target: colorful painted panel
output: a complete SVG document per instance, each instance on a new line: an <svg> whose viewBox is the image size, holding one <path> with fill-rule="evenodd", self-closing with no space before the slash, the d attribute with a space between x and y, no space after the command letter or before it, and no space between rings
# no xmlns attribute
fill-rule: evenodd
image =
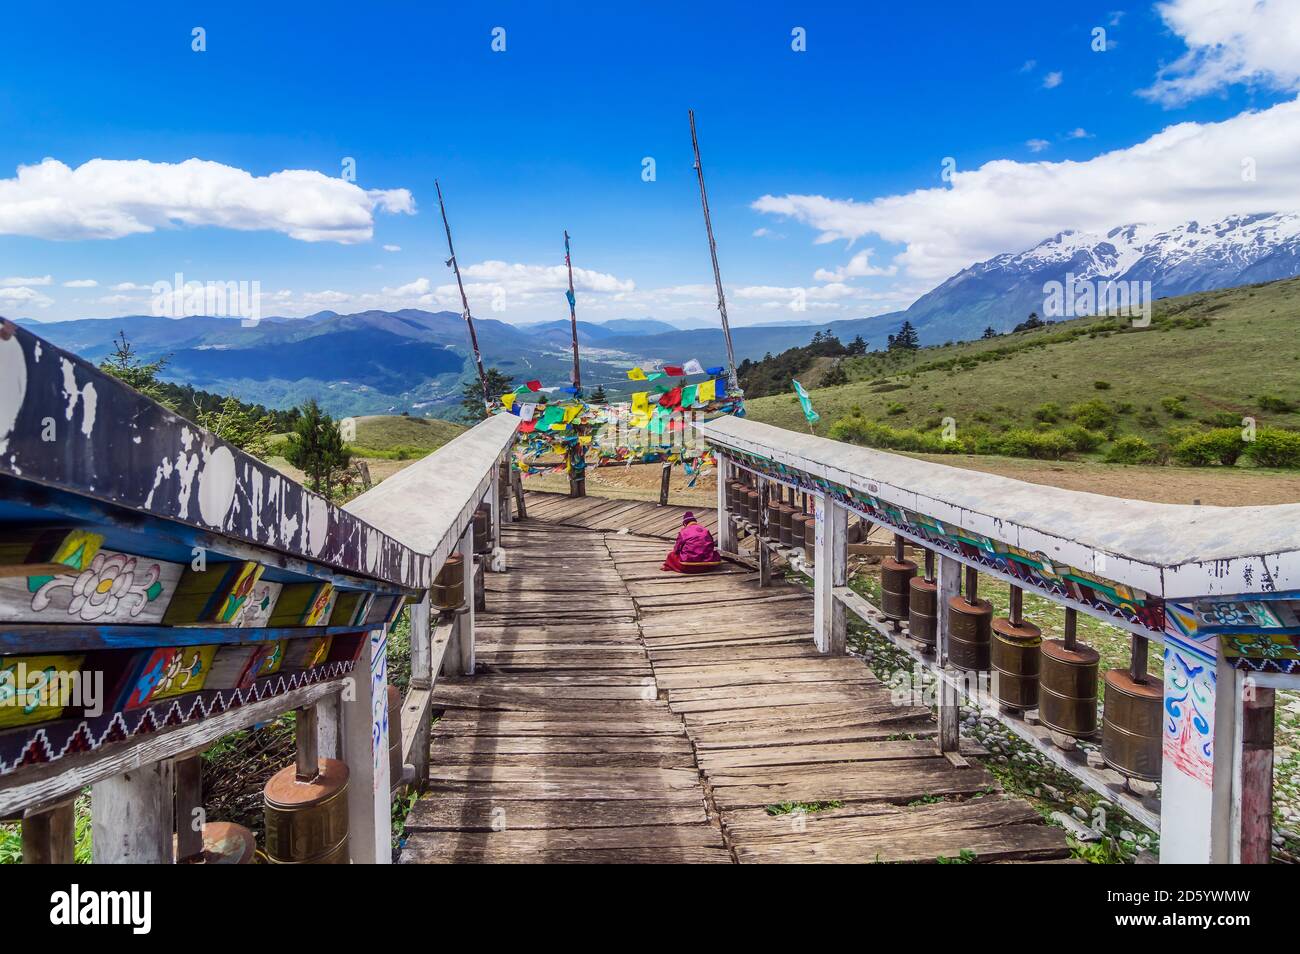
<svg viewBox="0 0 1300 954"><path fill-rule="evenodd" d="M15 656L0 658L0 728L37 723L59 717L67 706L81 704L80 682L84 655L45 655L41 656Z"/></svg>
<svg viewBox="0 0 1300 954"><path fill-rule="evenodd" d="M78 574L0 578L0 619L15 622L153 624L162 619L182 573L179 565L130 555L116 551L100 549L91 556L87 565Z"/></svg>
<svg viewBox="0 0 1300 954"><path fill-rule="evenodd" d="M324 662L328 657L333 637L314 637L314 638L286 640L282 670L309 669Z"/></svg>
<svg viewBox="0 0 1300 954"><path fill-rule="evenodd" d="M1164 710L1163 755L1167 765L1172 765L1182 774L1209 786L1213 776L1213 736L1216 675L1214 660L1177 641L1171 641L1166 646L1164 660Z"/></svg>
<svg viewBox="0 0 1300 954"><path fill-rule="evenodd" d="M212 622L235 624L248 605L264 570L263 566L254 562L246 562L238 572L228 590L218 604L212 618Z"/></svg>
<svg viewBox="0 0 1300 954"><path fill-rule="evenodd" d="M246 628L255 628L267 626L282 588L282 584L264 580L259 580L233 622L234 626Z"/></svg>
<svg viewBox="0 0 1300 954"><path fill-rule="evenodd" d="M151 651L145 659L133 681L130 693L124 708L133 709L163 699L201 690L210 671L218 646L210 645L158 649Z"/></svg>

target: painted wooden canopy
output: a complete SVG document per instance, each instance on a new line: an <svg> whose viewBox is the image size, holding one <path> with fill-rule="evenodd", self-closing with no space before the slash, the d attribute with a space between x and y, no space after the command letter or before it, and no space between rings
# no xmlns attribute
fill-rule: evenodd
<svg viewBox="0 0 1300 954"><path fill-rule="evenodd" d="M73 756L80 758L250 703L348 675L369 633L390 626L407 598L417 596L430 582L432 560L88 364L10 322L0 322L0 809L7 774Z"/></svg>
<svg viewBox="0 0 1300 954"><path fill-rule="evenodd" d="M1211 507L1143 502L1043 486L869 449L726 416L698 426L708 443L740 465L831 499L924 545L941 549L965 562L1141 635L1190 643L1212 656L1220 650L1240 668L1289 672L1300 670L1300 504L1259 507Z"/></svg>

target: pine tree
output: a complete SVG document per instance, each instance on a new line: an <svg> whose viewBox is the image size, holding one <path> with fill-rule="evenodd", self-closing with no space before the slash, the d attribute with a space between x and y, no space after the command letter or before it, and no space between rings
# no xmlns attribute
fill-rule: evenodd
<svg viewBox="0 0 1300 954"><path fill-rule="evenodd" d="M847 347L847 354L854 356L860 356L867 354L867 342L863 339L861 335L857 335L850 343Z"/></svg>
<svg viewBox="0 0 1300 954"><path fill-rule="evenodd" d="M165 394L162 382L158 382L158 376L167 363L167 357L160 358L152 362L145 362L139 358L126 336L122 329L114 340L114 352L99 364L99 369L122 381L142 394L171 410L176 410L175 402Z"/></svg>
<svg viewBox="0 0 1300 954"><path fill-rule="evenodd" d="M482 387L477 376L465 383L462 389L461 416L469 425L483 420L488 416L484 406ZM487 369L485 373L489 398L494 401L499 400L500 396L512 389L514 379L495 367Z"/></svg>
<svg viewBox="0 0 1300 954"><path fill-rule="evenodd" d="M285 449L285 456L289 463L303 471L310 482L312 491L331 496L340 471L349 467L351 455L342 438L338 425L331 416L321 410L314 397L303 405L300 416L289 436Z"/></svg>
<svg viewBox="0 0 1300 954"><path fill-rule="evenodd" d="M837 361L824 375L821 381L821 386L826 387L839 386L849 383L848 375L846 370L843 366L842 362Z"/></svg>
<svg viewBox="0 0 1300 954"><path fill-rule="evenodd" d="M919 348L919 336L916 330L909 320L905 320L897 334L888 336L888 350L905 350L914 351Z"/></svg>
<svg viewBox="0 0 1300 954"><path fill-rule="evenodd" d="M985 339L990 339L998 336L998 332L991 326L987 326L983 333L982 338Z"/></svg>

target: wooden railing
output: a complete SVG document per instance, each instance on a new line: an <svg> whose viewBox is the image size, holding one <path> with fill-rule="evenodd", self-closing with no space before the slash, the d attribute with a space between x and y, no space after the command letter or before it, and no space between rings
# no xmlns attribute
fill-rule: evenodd
<svg viewBox="0 0 1300 954"><path fill-rule="evenodd" d="M890 454L729 417L699 426L718 459L720 546L736 552L739 531L755 535L761 580L769 579L772 552L781 553L765 517L746 521L729 504L727 485L738 478L761 490L764 502L795 496L811 499L817 524L813 564L815 599L814 641L823 652L843 652L848 611L907 653L938 685L939 750L957 759L960 703L977 705L1068 773L1161 834L1161 860L1195 862L1267 862L1271 845L1272 744L1275 689L1300 687L1300 505L1231 508L1171 505L1119 499L1037 485ZM1014 606L1020 593L1035 593L1066 609L1065 647L1074 653L1074 614L1086 613L1130 634L1133 683L1144 686L1148 640L1164 646L1165 671L1145 712L1160 723L1158 799L1122 766L1114 740L1083 732L1093 759L1075 747L1073 738L1044 723L1038 708L1007 708L987 677L954 665L951 621L944 609L960 592L965 572L969 597L981 574L1009 583ZM846 553L849 517L894 533L900 555L904 544L929 553L937 566L937 629L933 650L911 636L906 610L890 617L848 586Z"/></svg>

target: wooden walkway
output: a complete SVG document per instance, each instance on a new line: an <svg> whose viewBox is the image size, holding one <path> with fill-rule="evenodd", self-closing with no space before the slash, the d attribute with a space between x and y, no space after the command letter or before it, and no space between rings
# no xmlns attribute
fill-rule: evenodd
<svg viewBox="0 0 1300 954"><path fill-rule="evenodd" d="M736 564L708 576L684 577L661 572L665 539L640 534L670 535L681 519L652 504L529 495L529 520L503 530L511 572L488 576L488 612L477 615L479 674L438 683L433 704L445 714L434 726L428 789L410 814L402 862L645 862L932 861L971 852L978 861L1061 859L1069 855L1063 831L1043 825L1030 805L999 793L996 780L973 760L964 767L936 754L930 711L897 703L859 658L821 656L810 644L812 601L804 589L786 583L759 590L756 574Z"/></svg>

